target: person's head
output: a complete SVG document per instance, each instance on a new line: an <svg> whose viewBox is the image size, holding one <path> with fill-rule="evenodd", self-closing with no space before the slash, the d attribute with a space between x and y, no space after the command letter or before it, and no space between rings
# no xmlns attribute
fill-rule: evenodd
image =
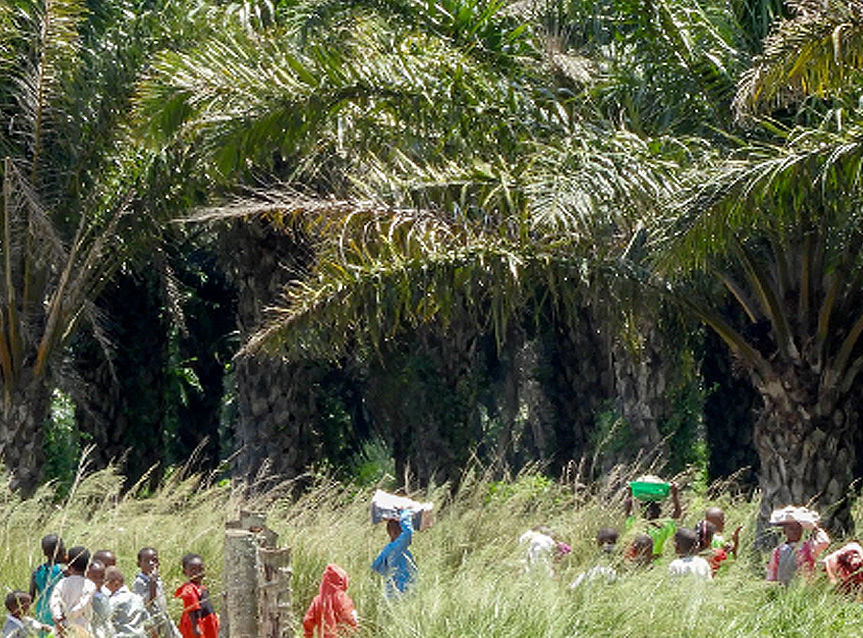
<svg viewBox="0 0 863 638"><path fill-rule="evenodd" d="M337 591L346 591L349 585L349 578L347 572L339 566L334 564L328 564L324 570L320 587L320 592L321 596L331 595Z"/></svg>
<svg viewBox="0 0 863 638"><path fill-rule="evenodd" d="M41 547L44 555L49 563L60 563L66 560L65 550L63 542L61 538L55 534L48 534L41 539Z"/></svg>
<svg viewBox="0 0 863 638"><path fill-rule="evenodd" d="M116 566L117 561L115 554L111 550L105 549L101 549L93 553L92 560L101 562L105 567Z"/></svg>
<svg viewBox="0 0 863 638"><path fill-rule="evenodd" d="M69 549L68 554L68 569L71 574L84 575L91 558L90 552L84 547L80 546L76 546Z"/></svg>
<svg viewBox="0 0 863 638"><path fill-rule="evenodd" d="M104 570L104 585L112 594L124 585L124 576L121 570L115 566L111 566Z"/></svg>
<svg viewBox="0 0 863 638"><path fill-rule="evenodd" d="M724 529L725 517L724 511L718 507L710 507L705 512L704 519L714 525L716 533L722 533Z"/></svg>
<svg viewBox="0 0 863 638"><path fill-rule="evenodd" d="M644 515L647 520L654 520L659 518L661 514L661 505L659 501L650 501L645 504L644 510Z"/></svg>
<svg viewBox="0 0 863 638"><path fill-rule="evenodd" d="M784 533L787 541L792 543L800 540L803 533L803 528L801 524L796 522L786 522L781 524Z"/></svg>
<svg viewBox="0 0 863 638"><path fill-rule="evenodd" d="M203 560L200 555L193 553L188 553L182 557L182 570L184 575L192 582L199 584L203 579L205 572Z"/></svg>
<svg viewBox="0 0 863 638"><path fill-rule="evenodd" d="M631 561L637 565L648 565L653 559L653 540L648 534L640 534L635 537L627 550L626 557Z"/></svg>
<svg viewBox="0 0 863 638"><path fill-rule="evenodd" d="M837 557L837 562L847 574L854 574L859 572L863 567L863 557L858 551L846 551L841 553Z"/></svg>
<svg viewBox="0 0 863 638"><path fill-rule="evenodd" d="M716 534L717 530L716 526L711 521L704 519L698 523L695 529L698 540L698 548L702 550L711 547L714 535Z"/></svg>
<svg viewBox="0 0 863 638"><path fill-rule="evenodd" d="M678 556L689 556L695 553L698 548L698 536L694 530L687 528L680 528L675 532L674 539L675 550Z"/></svg>
<svg viewBox="0 0 863 638"><path fill-rule="evenodd" d="M97 588L101 588L105 581L106 567L104 563L94 558L89 564L86 570L86 578L95 584Z"/></svg>
<svg viewBox="0 0 863 638"><path fill-rule="evenodd" d="M401 526L399 521L394 519L388 519L386 528L391 541L395 540L401 533Z"/></svg>
<svg viewBox="0 0 863 638"><path fill-rule="evenodd" d="M597 544L604 552L612 552L616 545L619 535L617 529L608 527L598 529L596 536Z"/></svg>
<svg viewBox="0 0 863 638"><path fill-rule="evenodd" d="M159 559L157 550L151 547L144 547L137 553L137 564L142 573L148 575L158 568L159 564Z"/></svg>
<svg viewBox="0 0 863 638"><path fill-rule="evenodd" d="M18 590L9 592L5 599L5 606L9 614L17 618L27 615L32 601L30 596L28 593Z"/></svg>

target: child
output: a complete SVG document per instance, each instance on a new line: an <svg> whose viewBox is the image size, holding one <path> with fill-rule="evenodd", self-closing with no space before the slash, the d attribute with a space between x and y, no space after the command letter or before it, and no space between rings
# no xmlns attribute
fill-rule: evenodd
<svg viewBox="0 0 863 638"><path fill-rule="evenodd" d="M617 579L617 572L615 568L612 564L612 556L614 552L618 538L618 531L613 528L601 528L597 533L596 538L597 544L600 550L600 555L596 564L587 571L582 573L570 584L570 588L574 589L585 583L601 582L612 583Z"/></svg>
<svg viewBox="0 0 863 638"><path fill-rule="evenodd" d="M386 597L391 598L405 592L415 580L417 569L414 559L408 548L411 542L413 531L412 520L413 512L409 510L402 510L399 521L390 518L387 522L387 531L391 541L380 553L371 565L371 569L386 577Z"/></svg>
<svg viewBox="0 0 863 638"><path fill-rule="evenodd" d="M710 547L718 549L724 549L725 553L736 559L739 543L739 536L742 526L738 525L735 529L732 535L731 541L727 542L722 535L724 531L725 517L724 511L718 507L709 507L705 512L704 519L697 524L695 529L701 539L704 535L708 524L714 525L714 532Z"/></svg>
<svg viewBox="0 0 863 638"><path fill-rule="evenodd" d="M94 558L90 563L86 572L86 578L92 582L96 587L91 603L93 611L91 622L92 634L94 638L111 638L114 634L111 624L111 612L109 600L110 592L105 587L105 565L100 561ZM109 592L106 596L105 591Z"/></svg>
<svg viewBox="0 0 863 638"><path fill-rule="evenodd" d="M157 550L151 547L144 547L137 554L137 564L140 570L135 579L132 586L132 592L141 597L150 616L153 628L153 638L176 638L180 636L167 611L167 603L162 582L159 575L159 558Z"/></svg>
<svg viewBox="0 0 863 638"><path fill-rule="evenodd" d="M520 535L519 545L526 545L526 557L523 563L526 571L530 572L539 567L551 577L555 576L551 562L552 559L559 560L571 552L570 546L565 543L556 540L554 532L546 526L538 526Z"/></svg>
<svg viewBox="0 0 863 638"><path fill-rule="evenodd" d="M334 564L329 564L324 570L318 595L314 598L307 611L303 620L304 638L313 638L315 628L317 628L318 638L336 638L340 635L344 635L343 629L350 631L357 628L358 624L357 614L353 602L346 592L349 582L347 573L340 567Z"/></svg>
<svg viewBox="0 0 863 638"><path fill-rule="evenodd" d="M116 556L111 550L105 549L101 549L93 553L92 560L101 562L105 568L116 566L117 561Z"/></svg>
<svg viewBox="0 0 863 638"><path fill-rule="evenodd" d="M650 565L654 558L654 541L648 534L640 534L635 537L625 553L625 560L633 567L645 567Z"/></svg>
<svg viewBox="0 0 863 638"><path fill-rule="evenodd" d="M824 565L830 582L834 584L839 592L859 600L863 591L863 548L858 541L852 541L824 558Z"/></svg>
<svg viewBox="0 0 863 638"><path fill-rule="evenodd" d="M773 550L766 572L766 581L777 582L787 586L798 572L808 576L813 574L817 557L831 543L828 534L817 525L820 518L818 514L804 507L788 506L772 513L770 520L771 524L778 525L783 529L786 540ZM801 541L804 529L812 531L808 540Z"/></svg>
<svg viewBox="0 0 863 638"><path fill-rule="evenodd" d="M105 586L110 592L111 624L116 638L148 638L149 634L148 627L150 619L143 602L139 596L133 593L125 586L123 573L117 567L110 567L105 570Z"/></svg>
<svg viewBox="0 0 863 638"><path fill-rule="evenodd" d="M190 553L182 557L182 572L190 580L175 591L174 597L182 599L184 607L180 621L179 629L183 638L218 638L219 630L219 620L210 601L208 589L202 585L205 572L203 561L200 555Z"/></svg>
<svg viewBox="0 0 863 638"><path fill-rule="evenodd" d="M699 522L695 530L698 540L698 551L711 567L712 574L715 576L722 565L729 557L726 544L717 545L715 542L716 534L716 526L711 522L705 519ZM736 541L733 548L736 556Z"/></svg>
<svg viewBox="0 0 863 638"><path fill-rule="evenodd" d="M705 559L695 554L698 548L698 536L694 530L686 528L680 528L675 532L674 539L675 550L678 557L669 564L669 572L673 577L686 576L692 576L701 580L712 580L712 569Z"/></svg>
<svg viewBox="0 0 863 638"><path fill-rule="evenodd" d="M679 488L676 482L669 483L673 509L670 517L661 518L661 504L657 501L648 501L644 506L644 532L653 539L653 553L654 557L662 556L667 540L673 536L676 530L676 520L682 516L682 510L679 498ZM633 512L633 501L632 486L628 485L624 503L626 518L626 531L632 529L636 524L636 518ZM655 476L639 477L639 481L660 481Z"/></svg>
<svg viewBox="0 0 863 638"><path fill-rule="evenodd" d="M69 550L68 575L59 581L52 591L49 603L54 625L62 628L62 632L74 636L87 636L91 631L92 603L92 597L96 590L96 585L84 576L90 561L90 553L85 547L74 547Z"/></svg>
<svg viewBox="0 0 863 638"><path fill-rule="evenodd" d="M35 616L39 622L49 626L53 625L49 603L51 592L58 581L63 578L63 569L61 564L66 562L66 554L62 539L53 533L42 537L41 546L46 562L39 566L32 574L29 590L30 599L36 601Z"/></svg>
<svg viewBox="0 0 863 638"><path fill-rule="evenodd" d="M5 605L8 612L7 618L2 630L2 638L29 638L38 636L42 632L49 632L53 628L27 616L32 599L29 594L17 590L11 592L6 596Z"/></svg>

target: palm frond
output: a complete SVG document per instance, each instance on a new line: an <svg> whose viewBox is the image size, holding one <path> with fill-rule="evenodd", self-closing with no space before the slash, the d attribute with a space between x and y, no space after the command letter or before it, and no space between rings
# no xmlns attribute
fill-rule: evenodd
<svg viewBox="0 0 863 638"><path fill-rule="evenodd" d="M795 14L793 18L781 21L765 40L763 52L740 80L734 104L738 117L798 101L807 96L828 97L852 85L863 66L863 4L843 0L798 0L789 3Z"/></svg>
<svg viewBox="0 0 863 638"><path fill-rule="evenodd" d="M656 236L660 271L669 272L706 268L708 259L728 254L735 237L762 236L766 233L779 233L817 215L832 215L838 210L840 217L848 218L848 211L856 205L863 176L863 127L854 124L841 131L803 128L791 132L784 145L750 145L744 154L716 164L707 174L698 170L690 179L690 186L682 190L662 232Z"/></svg>
<svg viewBox="0 0 863 638"><path fill-rule="evenodd" d="M16 70L9 77L12 84L11 91L18 106L19 114L12 122L10 137L25 150L19 155L27 157L30 163L31 180L35 181L40 169L46 137L52 134L53 125L65 115L65 82L78 66L81 42L79 28L87 13L86 1L82 0L35 0L22 3L22 10L16 13L17 41L12 44L17 56Z"/></svg>

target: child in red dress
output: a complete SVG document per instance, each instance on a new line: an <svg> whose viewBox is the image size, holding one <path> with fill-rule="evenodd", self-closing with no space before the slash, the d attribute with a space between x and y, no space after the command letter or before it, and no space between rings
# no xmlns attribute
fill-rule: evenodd
<svg viewBox="0 0 863 638"><path fill-rule="evenodd" d="M186 554L182 559L183 574L190 580L175 591L174 597L181 598L184 606L179 628L183 638L218 638L219 630L219 620L210 601L208 589L202 584L205 571L202 557L196 554Z"/></svg>
<svg viewBox="0 0 863 638"><path fill-rule="evenodd" d="M334 564L328 564L323 574L318 596L314 598L307 611L303 621L304 638L313 638L315 629L317 629L318 638L337 638L345 635L357 628L358 618L353 602L346 592L349 582L348 574L340 567Z"/></svg>

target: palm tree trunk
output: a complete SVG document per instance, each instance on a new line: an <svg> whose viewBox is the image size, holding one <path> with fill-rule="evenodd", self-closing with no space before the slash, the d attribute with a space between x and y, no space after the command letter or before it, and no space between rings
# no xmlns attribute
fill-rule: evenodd
<svg viewBox="0 0 863 638"><path fill-rule="evenodd" d="M850 401L835 402L819 393L817 376L789 372L780 380L758 384L765 404L752 436L761 462L760 481L762 500L758 527L765 527L772 510L790 504L811 506L819 510L830 529L840 534L853 529L848 492L853 479L856 460L855 438L851 434L856 430L858 418Z"/></svg>
<svg viewBox="0 0 863 638"><path fill-rule="evenodd" d="M32 494L38 485L44 463L43 434L43 427L49 415L51 389L38 381L34 381L27 387L18 392L12 394L12 404L6 407L0 419L0 458L10 472L9 484L12 489L19 490L25 495Z"/></svg>
<svg viewBox="0 0 863 638"><path fill-rule="evenodd" d="M615 381L615 391L618 398L620 413L627 423L632 439L632 447L624 452L629 456L622 458L605 459L612 463L631 460L637 455L649 462L666 454L667 450L659 430L659 422L668 416L670 409L667 393L674 357L669 356L670 345L655 325L643 325L640 331L644 339L640 348L636 351L616 337L610 345Z"/></svg>

